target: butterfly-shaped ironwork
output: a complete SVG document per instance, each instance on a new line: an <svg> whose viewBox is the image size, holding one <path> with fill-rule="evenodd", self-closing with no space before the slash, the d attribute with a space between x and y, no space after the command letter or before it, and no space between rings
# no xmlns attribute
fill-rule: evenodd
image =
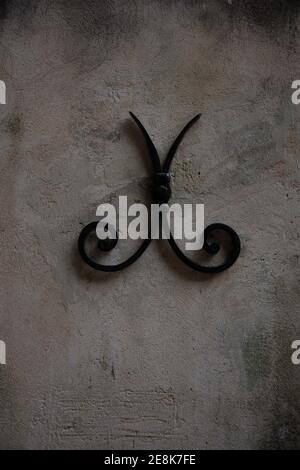
<svg viewBox="0 0 300 470"><path fill-rule="evenodd" d="M214 236L218 232L224 232L228 239L227 242L226 259L218 265L203 265L191 259L184 254L178 246L171 234L168 240L169 244L179 259L183 261L186 265L195 270L206 273L217 273L225 270L232 266L239 256L241 247L239 237L235 231L230 227L222 223L213 223L206 227L204 231L204 239L203 250L211 256L216 255L220 250L221 246L221 242L216 240ZM154 171L153 176L153 201L157 204L167 203L171 196L171 187L170 170L171 164L177 149L184 136L190 127L202 116L199 114L189 121L179 134L171 146L162 165L156 148L148 133L140 121L134 114L130 112L131 116L141 131L145 139L148 149ZM152 241L150 233L148 238L144 240L135 253L131 255L128 259L118 264L112 265L101 264L93 260L87 253L85 245L87 238L91 233L96 232L98 221L91 223L84 227L80 234L78 241L78 246L79 252L82 258L88 265L97 270L109 272L117 271L126 268L137 260L145 251ZM118 236L114 238L108 238L104 240L98 240L98 246L100 251L107 252L113 249L118 243Z"/></svg>

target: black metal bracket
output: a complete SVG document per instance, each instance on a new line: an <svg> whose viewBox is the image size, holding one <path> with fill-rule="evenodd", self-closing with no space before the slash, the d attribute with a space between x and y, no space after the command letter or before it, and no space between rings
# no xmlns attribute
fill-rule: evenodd
<svg viewBox="0 0 300 470"><path fill-rule="evenodd" d="M179 248L171 234L168 241L175 254L188 266L200 272L209 273L216 273L224 271L233 265L239 256L241 246L239 237L235 231L227 225L220 223L214 223L205 228L203 249L207 253L212 256L218 253L221 247L220 243L215 240L213 235L217 232L225 232L229 238L230 246L229 250L227 249L225 261L216 266L208 266L202 265L188 258ZM168 151L166 158L162 165L157 151L148 133L140 121L134 114L130 112L131 116L143 134L146 142L154 171L153 178L153 202L160 204L167 203L171 197L171 189L170 170L171 164L177 149L184 136L191 126L202 116L199 114L189 121L179 134ZM88 236L94 231L95 233L98 222L92 222L83 228L78 239L78 247L81 258L90 266L97 270L108 272L118 271L127 267L136 261L144 252L151 243L151 236L144 240L136 252L125 261L115 265L106 265L100 264L91 259L86 252L85 245ZM106 252L111 250L118 244L118 238L108 238L104 240L99 240L98 245L99 250Z"/></svg>

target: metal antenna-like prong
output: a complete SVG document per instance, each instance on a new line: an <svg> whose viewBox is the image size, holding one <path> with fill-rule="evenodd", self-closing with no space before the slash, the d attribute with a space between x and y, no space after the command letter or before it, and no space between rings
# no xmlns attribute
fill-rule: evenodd
<svg viewBox="0 0 300 470"><path fill-rule="evenodd" d="M178 147L184 136L189 129L201 116L201 114L197 114L196 116L189 121L179 134L173 143L168 152L167 156L163 165L163 171L165 172L169 172L171 163Z"/></svg>
<svg viewBox="0 0 300 470"><path fill-rule="evenodd" d="M132 117L139 128L142 132L146 142L149 152L150 156L154 169L155 172L157 173L161 172L161 166L159 156L155 146L148 133L141 122L140 121L132 112L129 112L130 116Z"/></svg>

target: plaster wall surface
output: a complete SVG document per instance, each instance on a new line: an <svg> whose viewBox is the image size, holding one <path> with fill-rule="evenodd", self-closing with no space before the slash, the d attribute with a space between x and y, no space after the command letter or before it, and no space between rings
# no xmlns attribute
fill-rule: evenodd
<svg viewBox="0 0 300 470"><path fill-rule="evenodd" d="M6 82L8 104L0 106L0 198L1 202L0 339L6 342L7 364L0 367L0 447L26 449L114 449L297 448L300 444L300 369L291 364L291 343L300 337L299 241L300 231L299 193L300 108L291 104L291 82L300 78L299 2L271 0L128 1L2 0L0 8L0 79ZM220 221L231 225L242 237L241 257L231 269L213 278L194 272L177 260L166 242L153 243L140 260L125 271L109 274L93 271L81 263L75 245L82 226L95 219L96 205L125 194L143 201L149 180L148 156L141 137L127 115L130 109L142 119L163 156L181 127L199 111L202 119L189 133L179 149L173 171L173 200L205 203L206 224ZM115 256L124 256L121 246Z"/></svg>

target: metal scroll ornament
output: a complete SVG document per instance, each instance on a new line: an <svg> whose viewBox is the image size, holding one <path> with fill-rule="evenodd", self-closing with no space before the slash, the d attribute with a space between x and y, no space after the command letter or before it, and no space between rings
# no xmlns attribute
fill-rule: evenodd
<svg viewBox="0 0 300 470"><path fill-rule="evenodd" d="M185 254L179 247L171 235L168 241L172 249L180 260L194 270L205 273L218 273L227 269L233 265L239 256L240 252L240 239L236 232L230 227L222 223L213 223L205 228L203 250L209 255L213 257L219 252L222 247L222 243L216 235L222 233L227 238L225 259L219 265L203 265L189 258ZM167 203L171 196L170 167L177 149L185 134L195 122L202 116L199 114L189 121L179 134L171 146L162 165L155 146L145 128L136 116L130 112L131 116L141 131L145 139L154 171L153 176L153 201L157 204ZM93 233L95 233L98 222L96 221L85 226L81 232L78 241L78 247L81 258L90 266L97 270L108 272L113 272L121 270L133 264L144 252L151 243L151 236L144 240L135 253L131 255L128 259L118 264L112 265L101 264L95 261L87 254L86 245L87 238ZM103 252L107 252L113 250L118 242L118 237L98 240L98 249Z"/></svg>

